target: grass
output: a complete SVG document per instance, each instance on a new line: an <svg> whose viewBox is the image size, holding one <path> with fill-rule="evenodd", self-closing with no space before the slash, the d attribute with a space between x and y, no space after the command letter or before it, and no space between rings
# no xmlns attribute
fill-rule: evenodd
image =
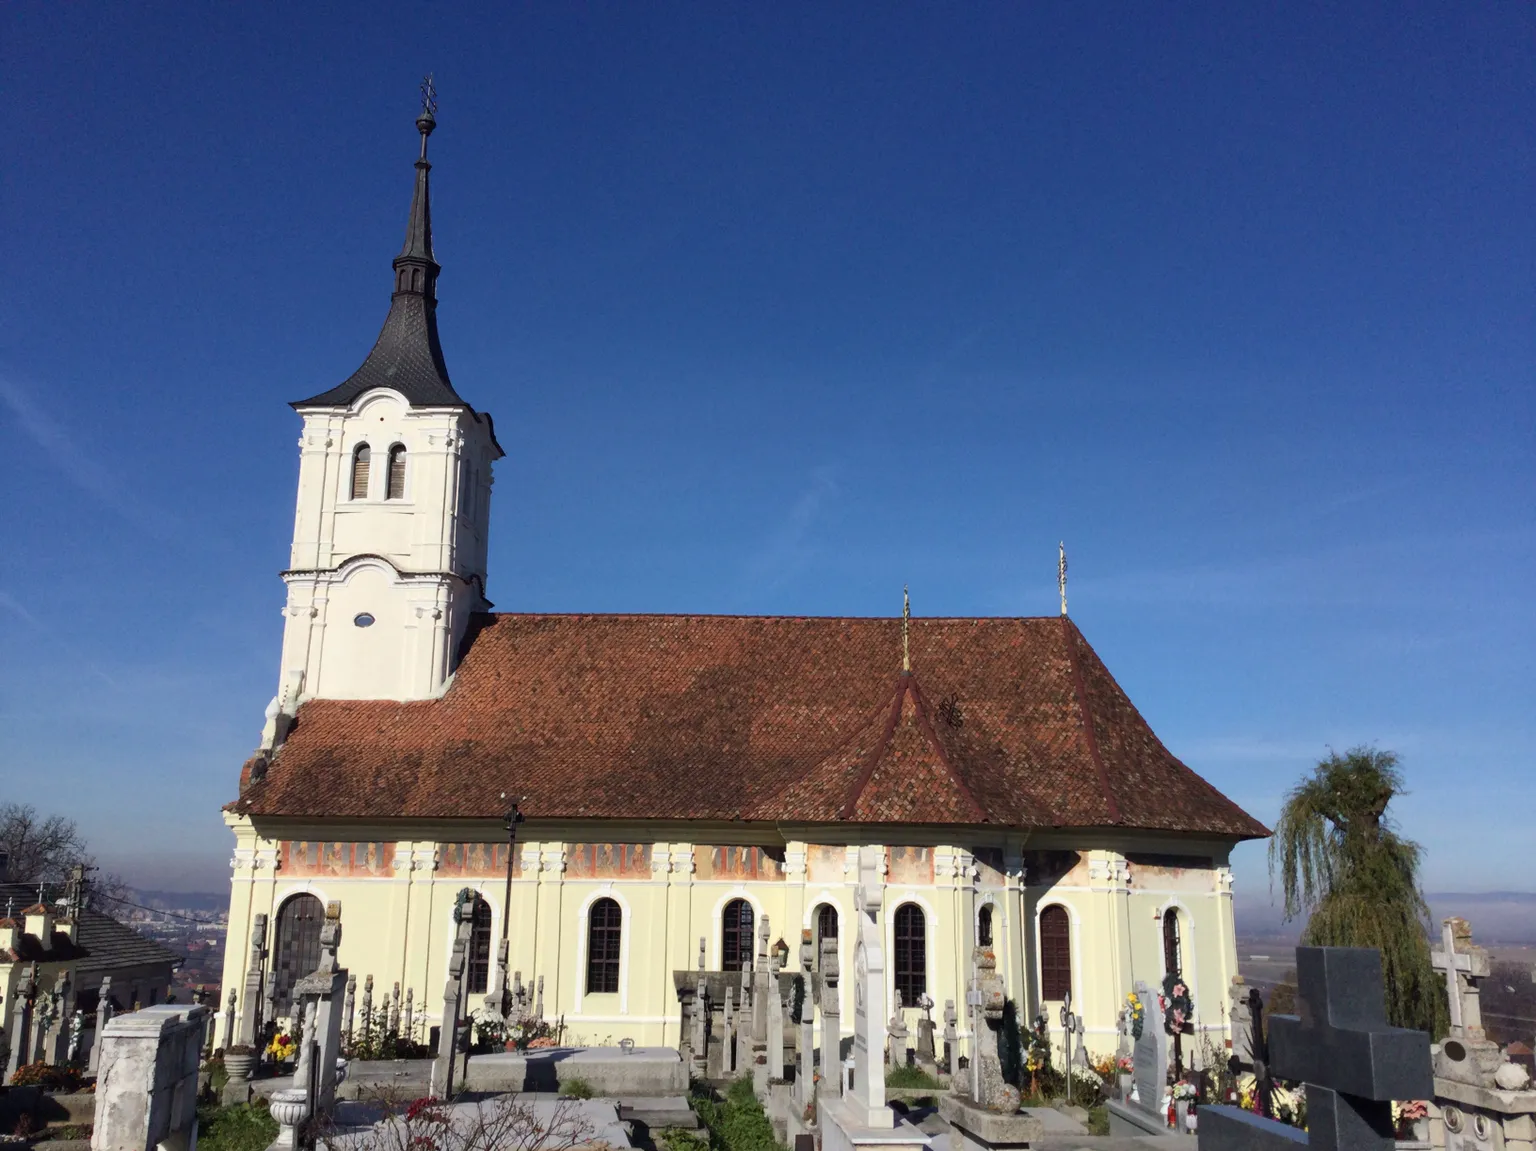
<svg viewBox="0 0 1536 1151"><path fill-rule="evenodd" d="M560 1084L559 1095L564 1098L581 1099L592 1099L595 1095L595 1090L589 1082L580 1078L570 1078Z"/></svg>
<svg viewBox="0 0 1536 1151"><path fill-rule="evenodd" d="M1106 1106L1102 1103L1089 1110L1087 1124L1089 1135L1106 1136L1110 1134L1109 1116Z"/></svg>
<svg viewBox="0 0 1536 1151"><path fill-rule="evenodd" d="M941 1088L941 1083L920 1067L908 1065L886 1069L885 1081L886 1087L936 1090Z"/></svg>
<svg viewBox="0 0 1536 1151"><path fill-rule="evenodd" d="M256 1104L242 1104L229 1107L206 1106L199 1108L198 1145L200 1151L264 1151L276 1137L279 1124L270 1116L264 1101Z"/></svg>
<svg viewBox="0 0 1536 1151"><path fill-rule="evenodd" d="M776 1138L772 1126L754 1093L750 1076L732 1081L721 1100L706 1091L695 1090L692 1101L696 1112L708 1131L710 1151L786 1151Z"/></svg>

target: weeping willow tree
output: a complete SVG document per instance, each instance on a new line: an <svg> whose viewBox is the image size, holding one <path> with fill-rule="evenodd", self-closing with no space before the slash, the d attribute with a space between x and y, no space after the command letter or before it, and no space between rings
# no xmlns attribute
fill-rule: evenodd
<svg viewBox="0 0 1536 1151"><path fill-rule="evenodd" d="M1303 945L1369 947L1381 951L1389 1020L1394 1024L1443 1035L1448 1019L1444 988L1432 970L1429 941L1429 911L1417 882L1422 848L1401 836L1386 811L1393 798L1404 792L1396 753L1358 746L1342 755L1333 753L1288 794L1269 847L1270 879L1281 878L1287 920L1307 914Z"/></svg>

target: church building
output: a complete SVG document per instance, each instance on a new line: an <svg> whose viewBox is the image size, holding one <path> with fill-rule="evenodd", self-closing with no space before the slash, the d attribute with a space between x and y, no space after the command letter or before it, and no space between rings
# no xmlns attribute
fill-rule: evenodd
<svg viewBox="0 0 1536 1151"><path fill-rule="evenodd" d="M853 971L852 908L861 844L883 848L887 994L914 1025L923 997L964 1006L974 945L988 943L1022 1019L1047 1010L1053 1030L1068 992L1092 1054L1114 1051L1117 1014L1132 985L1179 970L1192 988L1197 1026L1220 1046L1236 958L1229 857L1234 844L1269 832L1168 751L1069 618L873 618L492 612L486 571L493 465L504 453L489 414L475 410L451 383L437 332L427 144L435 123L430 107L420 117L414 193L383 330L360 368L341 384L293 404L303 423L279 680L261 741L224 813L235 842L224 986L245 997L256 916L268 921L262 985L286 1016L295 979L316 967L324 904L342 904L341 962L381 998L395 985L412 993L418 1020L439 1012L460 891L474 893L467 982L472 1007L513 971L543 983L545 1017L563 1017L571 1041L678 1045L681 1016L673 972L697 968L739 971L765 918L775 952L796 955L803 936L838 939L843 972Z"/></svg>

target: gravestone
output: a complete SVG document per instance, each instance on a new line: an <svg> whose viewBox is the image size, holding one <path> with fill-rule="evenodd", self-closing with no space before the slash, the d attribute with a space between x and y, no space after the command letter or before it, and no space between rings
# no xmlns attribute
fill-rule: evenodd
<svg viewBox="0 0 1536 1151"><path fill-rule="evenodd" d="M818 1107L823 1151L857 1151L925 1146L929 1137L903 1116L899 1119L886 1103L882 1048L886 1003L886 965L879 916L884 900L884 847L866 844L858 847L858 883L853 900L857 930L853 982L854 1013L853 1084L838 1098L829 1094ZM833 1069L824 1065L824 1076Z"/></svg>
<svg viewBox="0 0 1536 1151"><path fill-rule="evenodd" d="M111 984L111 976L104 976L98 992L95 1034L87 1066L88 1074L94 1075L98 1073L101 1048L101 1038L112 1017Z"/></svg>
<svg viewBox="0 0 1536 1151"><path fill-rule="evenodd" d="M237 1042L238 1026L238 993L234 987L230 987L227 996L224 1020L224 1045L226 1049L235 1046Z"/></svg>
<svg viewBox="0 0 1536 1151"><path fill-rule="evenodd" d="M930 1075L937 1073L935 1025L931 1012L935 1001L925 993L919 997L918 1005L923 1012L923 1016L918 1020L918 1034L915 1059L918 1065Z"/></svg>
<svg viewBox="0 0 1536 1151"><path fill-rule="evenodd" d="M316 970L296 981L293 991L295 1005L302 1004L305 1032L295 1071L294 1086L308 1088L309 1116L328 1117L334 1109L341 1041L342 1014L349 973L337 963L341 935L341 904L332 900L327 908L320 934L321 958Z"/></svg>
<svg viewBox="0 0 1536 1151"><path fill-rule="evenodd" d="M11 1043L6 1069L5 1082L10 1083L19 1068L32 1062L31 1051L34 1003L37 995L37 964L32 962L14 990L10 1026Z"/></svg>
<svg viewBox="0 0 1536 1151"><path fill-rule="evenodd" d="M889 1065L895 1068L906 1067L908 1062L907 1055L907 1041L909 1032L904 1020L902 1012L899 1007L893 1014L888 1028L889 1042Z"/></svg>
<svg viewBox="0 0 1536 1151"><path fill-rule="evenodd" d="M769 1081L782 1081L784 1077L784 1010L779 988L779 959L775 956L769 960L769 975L765 997L766 1005L765 1018L766 1074Z"/></svg>
<svg viewBox="0 0 1536 1151"><path fill-rule="evenodd" d="M203 1035L209 1012L204 1006L166 1004L149 1007L112 1019L97 1040L100 1053L91 1151L188 1151L195 1145L198 1072Z"/></svg>
<svg viewBox="0 0 1536 1151"><path fill-rule="evenodd" d="M1269 1023L1270 1060L1275 1075L1305 1082L1308 1128L1306 1132L1229 1106L1210 1106L1200 1110L1199 1143L1201 1151L1279 1151L1303 1146L1325 1151L1392 1151L1391 1100L1424 1098L1430 1089L1429 1038L1425 1033L1391 1027L1386 1021L1380 954L1373 949L1301 947L1297 949L1297 1015L1271 1016Z"/></svg>
<svg viewBox="0 0 1536 1151"><path fill-rule="evenodd" d="M1133 1042L1134 1105L1164 1124L1166 1120L1162 1102L1168 1086L1168 1067L1169 1063L1168 1038L1157 1010L1158 993L1143 981L1135 985L1136 995L1144 1006L1145 1012L1141 1036Z"/></svg>
<svg viewBox="0 0 1536 1151"><path fill-rule="evenodd" d="M973 1029L971 1090L965 1094L953 1093L940 1098L939 1113L951 1126L951 1151L999 1151L1003 1149L1026 1148L1040 1139L1043 1126L1041 1119L1019 1112L1020 1090L1003 1080L997 1044L1006 1002L1004 985L997 973L995 955L989 946L981 945L973 950L971 986L967 994Z"/></svg>
<svg viewBox="0 0 1536 1151"><path fill-rule="evenodd" d="M473 892L469 893L470 898L465 899L462 891L454 912L456 930L449 957L448 972L444 993L438 1046L431 1073L431 1094L446 1100L452 1097L454 1065L459 1046L460 1009L466 963L467 948L472 925Z"/></svg>
<svg viewBox="0 0 1536 1151"><path fill-rule="evenodd" d="M238 1043L251 1046L260 1045L263 1027L263 1008L272 990L264 985L264 973L267 956L266 937L268 919L265 914L257 914L254 918L245 981L245 987Z"/></svg>
<svg viewBox="0 0 1536 1151"><path fill-rule="evenodd" d="M730 1075L736 1071L736 1021L734 1015L734 988L727 985L724 996L721 1053L721 1070L723 1075Z"/></svg>
<svg viewBox="0 0 1536 1151"><path fill-rule="evenodd" d="M1529 1071L1488 1039L1481 1020L1479 983L1491 973L1487 952L1473 943L1471 929L1466 920L1454 917L1443 921L1442 948L1433 953L1433 967L1446 977L1452 1027L1434 1055L1434 1093L1428 1116L1430 1142L1449 1151L1536 1151L1536 1090L1531 1089Z"/></svg>
<svg viewBox="0 0 1536 1151"><path fill-rule="evenodd" d="M1247 986L1243 976L1233 976L1229 1012L1231 1035L1231 1059L1236 1061L1236 1068L1243 1070L1251 1069L1254 1056L1253 1033L1253 1014L1249 1003Z"/></svg>
<svg viewBox="0 0 1536 1151"><path fill-rule="evenodd" d="M346 1042L350 1048L354 1035L356 994L357 990L357 979L355 975L349 975L343 1012L343 1031Z"/></svg>
<svg viewBox="0 0 1536 1151"><path fill-rule="evenodd" d="M841 1045L839 990L840 974L838 943L837 938L822 938L820 947L821 1001L822 1028L821 1037L821 1060L822 1090L833 1098L841 1096L843 1083Z"/></svg>
<svg viewBox="0 0 1536 1151"><path fill-rule="evenodd" d="M800 1016L797 1029L797 1053L795 1087L796 1102L802 1111L814 1101L814 1073L815 1055L813 969L815 956L812 932L806 928L802 933L799 951L801 987Z"/></svg>
<svg viewBox="0 0 1536 1151"><path fill-rule="evenodd" d="M742 963L736 1024L735 1067L738 1073L753 1073L753 1044L752 999L751 988L752 972L750 959Z"/></svg>
<svg viewBox="0 0 1536 1151"><path fill-rule="evenodd" d="M944 1065L946 1073L953 1079L958 1067L958 1038L956 1026L958 1019L954 1000L950 999L945 1001L944 1016Z"/></svg>
<svg viewBox="0 0 1536 1151"><path fill-rule="evenodd" d="M362 1033L364 1042L368 1042L372 1034L373 1016L373 977L370 973L365 979L361 1003L362 1025Z"/></svg>

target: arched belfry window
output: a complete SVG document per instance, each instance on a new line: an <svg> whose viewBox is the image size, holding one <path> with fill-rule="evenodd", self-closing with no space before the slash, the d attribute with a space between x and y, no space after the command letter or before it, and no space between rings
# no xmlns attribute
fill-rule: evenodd
<svg viewBox="0 0 1536 1151"><path fill-rule="evenodd" d="M351 483L351 498L355 500L367 499L369 494L371 458L371 450L368 444L362 444L356 448L353 455Z"/></svg>
<svg viewBox="0 0 1536 1151"><path fill-rule="evenodd" d="M618 903L610 898L600 898L589 909L586 987L586 994L617 993L619 989L622 930L622 912Z"/></svg>
<svg viewBox="0 0 1536 1151"><path fill-rule="evenodd" d="M977 916L977 945L985 947L993 947L993 908L991 904L984 904L979 910Z"/></svg>
<svg viewBox="0 0 1536 1151"><path fill-rule="evenodd" d="M904 1007L916 1007L919 999L926 991L926 920L922 908L913 903L905 903L896 909L894 920L894 967L895 989L900 1005Z"/></svg>
<svg viewBox="0 0 1536 1151"><path fill-rule="evenodd" d="M1170 907L1164 911L1162 918L1162 931L1165 974L1182 973L1182 944L1178 912L1176 908Z"/></svg>
<svg viewBox="0 0 1536 1151"><path fill-rule="evenodd" d="M476 897L472 911L471 928L466 959L467 992L471 994L484 994L488 989L491 960L492 914L490 906L483 898Z"/></svg>
<svg viewBox="0 0 1536 1151"><path fill-rule="evenodd" d="M324 918L324 908L319 899L312 894L298 894L285 901L278 911L272 977L274 1008L279 1015L287 1015L292 1009L292 993L295 982L318 969L320 958L320 933Z"/></svg>
<svg viewBox="0 0 1536 1151"><path fill-rule="evenodd" d="M402 444L395 444L389 448L386 499L399 500L405 498L406 467L406 449Z"/></svg>
<svg viewBox="0 0 1536 1151"><path fill-rule="evenodd" d="M1041 995L1043 1000L1063 1000L1072 990L1072 977L1070 916L1062 905L1052 905L1042 910L1039 917L1039 931L1041 962Z"/></svg>
<svg viewBox="0 0 1536 1151"><path fill-rule="evenodd" d="M722 970L729 972L741 970L744 963L751 960L753 953L753 936L755 921L752 905L744 899L735 899L726 904L722 914Z"/></svg>

